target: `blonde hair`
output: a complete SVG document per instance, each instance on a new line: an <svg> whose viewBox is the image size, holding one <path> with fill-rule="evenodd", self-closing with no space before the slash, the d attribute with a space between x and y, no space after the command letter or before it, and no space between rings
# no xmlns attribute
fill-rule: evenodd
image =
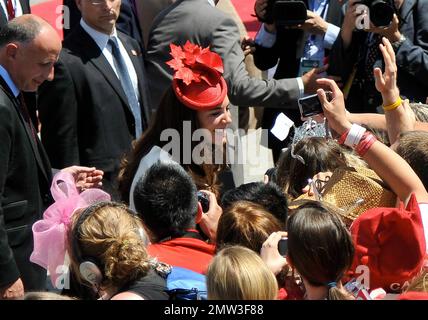
<svg viewBox="0 0 428 320"><path fill-rule="evenodd" d="M87 208L80 213L76 212L73 216L73 221L69 236L70 241L71 267L79 282L84 283L79 271L80 259L84 259L89 258L96 261L103 275L102 287L114 286L119 287L145 276L148 272L151 266L151 262L148 256L145 246L145 239L141 235L140 231L143 227L142 223L136 215L126 207L120 204L111 202L105 202ZM79 216L84 214L86 216L83 221L79 221ZM79 222L78 226L75 225Z"/></svg>
<svg viewBox="0 0 428 320"><path fill-rule="evenodd" d="M277 299L278 291L278 285L275 277L262 260L255 252L247 248L240 246L231 246L223 249L216 255L209 266L207 273L207 281L208 299L213 300L273 300Z"/></svg>

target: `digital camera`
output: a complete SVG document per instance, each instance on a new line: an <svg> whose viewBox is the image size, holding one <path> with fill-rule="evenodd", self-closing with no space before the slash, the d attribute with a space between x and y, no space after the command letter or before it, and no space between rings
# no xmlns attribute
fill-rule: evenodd
<svg viewBox="0 0 428 320"><path fill-rule="evenodd" d="M286 256L288 252L288 238L286 237L282 237L280 241L278 243L278 250L281 256Z"/></svg>
<svg viewBox="0 0 428 320"><path fill-rule="evenodd" d="M395 7L393 0L362 0L357 3L367 6L369 10L370 20L374 26L379 27L387 27L391 24L393 17L394 13L396 12Z"/></svg>
<svg viewBox="0 0 428 320"><path fill-rule="evenodd" d="M198 191L197 194L198 198L198 202L200 202L201 203L202 211L205 213L209 211L209 206L210 202L209 199L209 195L201 191Z"/></svg>
<svg viewBox="0 0 428 320"><path fill-rule="evenodd" d="M264 22L270 24L274 23L278 26L294 26L299 24L303 24L307 18L307 9L306 5L303 1L289 0L269 0L266 9L266 13L264 17L258 17L259 21Z"/></svg>
<svg viewBox="0 0 428 320"><path fill-rule="evenodd" d="M320 101L317 94L313 94L303 98L298 99L298 103L299 107L302 118L306 118L319 114L323 113L323 109ZM328 91L326 91L326 96L328 101L331 101L332 97L332 92Z"/></svg>

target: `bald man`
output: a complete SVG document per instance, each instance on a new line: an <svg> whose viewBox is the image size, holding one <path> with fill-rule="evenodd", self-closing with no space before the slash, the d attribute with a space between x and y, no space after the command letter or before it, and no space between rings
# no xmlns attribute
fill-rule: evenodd
<svg viewBox="0 0 428 320"><path fill-rule="evenodd" d="M22 91L35 92L44 81L53 79L54 71L54 64L57 60L61 49L61 42L56 32L47 22L33 15L24 15L9 22L0 32L0 200L0 299L11 299L23 297L24 291L45 290L46 270L30 262L29 258L33 249L32 223L41 218L44 210L52 201L49 190L51 181L51 169L48 159L29 118L28 109L22 98ZM87 181L86 176L100 173L93 168L72 167L70 172L76 177L81 177L85 172L84 179L76 179L77 184ZM95 179L101 181L100 176Z"/></svg>
<svg viewBox="0 0 428 320"><path fill-rule="evenodd" d="M53 80L53 67L58 58L61 47L61 42L55 30L43 20L33 15L24 15L9 22L0 32L0 134L2 141L0 147L0 298L18 298L23 295L24 285L26 290L41 290L45 287L46 271L28 260L33 249L32 224L41 217L42 212L51 202L49 191L51 179L51 169L46 155L29 118L27 107L21 98L23 91L34 92L44 80Z"/></svg>

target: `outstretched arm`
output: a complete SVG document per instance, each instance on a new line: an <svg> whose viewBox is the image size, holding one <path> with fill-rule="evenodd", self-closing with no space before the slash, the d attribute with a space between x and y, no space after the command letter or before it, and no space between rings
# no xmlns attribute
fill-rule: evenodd
<svg viewBox="0 0 428 320"><path fill-rule="evenodd" d="M420 179L406 161L389 148L377 140L371 146L362 157L369 165L392 189L403 202L407 202L411 194L415 193L419 202L428 201L428 195ZM333 99L329 102L323 89L318 89L318 96L322 103L325 115L328 120L330 127L337 133L342 136L350 130L352 125L349 121L346 116L345 104L342 92L334 81L327 79L322 79L318 82L329 87L332 92Z"/></svg>
<svg viewBox="0 0 428 320"><path fill-rule="evenodd" d="M415 116L409 105L409 101L405 100L400 103L399 89L396 82L397 78L397 72L396 57L393 49L389 41L383 37L380 47L385 63L385 70L383 73L379 68L375 68L374 73L376 88L381 94L383 99L383 104L385 111L385 115L375 114L347 114L348 120L353 123L364 124L372 128L388 131L390 143L393 144L401 133L406 131L419 130L426 131L428 128L428 123L415 122Z"/></svg>

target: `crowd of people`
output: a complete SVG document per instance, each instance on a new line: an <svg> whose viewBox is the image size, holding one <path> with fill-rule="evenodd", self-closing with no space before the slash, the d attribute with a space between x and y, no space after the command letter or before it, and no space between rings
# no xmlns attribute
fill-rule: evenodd
<svg viewBox="0 0 428 320"><path fill-rule="evenodd" d="M287 24L274 13L276 1L256 0L253 11L262 23L256 38L241 40L238 27L230 16L216 8L217 0L183 0L156 2L141 0L85 0L65 1L72 9L71 25L62 42L56 30L40 17L31 14L28 1L0 0L0 299L171 300L187 291L194 299L227 300L337 300L428 299L428 191L428 42L428 0L386 0L381 3L391 16L381 23L370 15L370 3L361 10L361 1L303 1L307 16L296 24ZM289 137L281 141L272 134L268 138L276 165L256 182L235 185L231 171L227 129L235 126L229 109L231 105L266 107L262 127L270 130L281 112L295 123ZM253 79L246 70L245 56L252 53L256 66L262 70L275 69L273 79ZM309 117L302 117L300 99L311 95L323 110ZM180 273L182 287L173 287L172 279ZM360 29L363 19L369 27ZM203 284L193 285L200 278Z"/></svg>

